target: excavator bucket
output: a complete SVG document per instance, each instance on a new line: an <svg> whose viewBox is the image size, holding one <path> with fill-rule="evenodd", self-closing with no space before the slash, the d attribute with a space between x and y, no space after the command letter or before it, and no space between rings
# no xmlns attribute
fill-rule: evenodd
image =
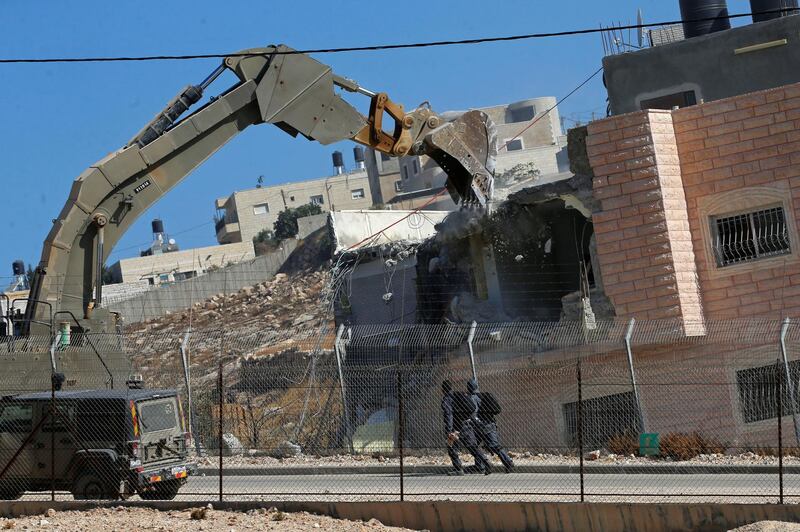
<svg viewBox="0 0 800 532"><path fill-rule="evenodd" d="M463 206L476 206L486 210L493 194L493 184L497 146L497 137L495 125L486 114L480 111L472 110L456 116L454 120L448 122L427 134L424 139L425 151L448 175L446 186L454 202Z"/></svg>

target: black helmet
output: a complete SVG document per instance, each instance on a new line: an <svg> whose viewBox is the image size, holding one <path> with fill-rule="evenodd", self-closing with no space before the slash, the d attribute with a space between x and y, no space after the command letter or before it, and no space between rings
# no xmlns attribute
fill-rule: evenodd
<svg viewBox="0 0 800 532"><path fill-rule="evenodd" d="M442 383L442 393L447 394L451 393L452 389L452 385L450 381L445 379Z"/></svg>
<svg viewBox="0 0 800 532"><path fill-rule="evenodd" d="M478 391L478 383L476 379L475 378L471 378L467 383L467 389L469 393L477 393Z"/></svg>

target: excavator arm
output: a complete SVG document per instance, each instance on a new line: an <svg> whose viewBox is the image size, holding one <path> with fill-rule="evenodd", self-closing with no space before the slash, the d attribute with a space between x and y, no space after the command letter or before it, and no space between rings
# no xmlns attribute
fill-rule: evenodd
<svg viewBox="0 0 800 532"><path fill-rule="evenodd" d="M225 59L201 84L187 87L122 148L97 162L75 179L68 199L46 239L40 263L36 268L22 329L23 334L43 333L51 327L54 314L62 314L80 331L109 332L116 330L116 317L102 306L101 269L112 249L139 216L215 152L243 130L254 124L271 123L293 136L302 135L323 145L349 139L393 156L415 154L431 156L448 173L448 188L455 199L464 205L485 206L492 192L492 173L496 148L491 121L480 111L470 111L447 123L425 105L407 113L384 93L374 93L345 78L335 75L329 67L284 45L243 51ZM226 68L236 74L240 82L208 103L184 117L191 106L201 100L206 89ZM370 114L364 117L335 91L335 87L370 97ZM395 122L390 133L383 130L385 114Z"/></svg>

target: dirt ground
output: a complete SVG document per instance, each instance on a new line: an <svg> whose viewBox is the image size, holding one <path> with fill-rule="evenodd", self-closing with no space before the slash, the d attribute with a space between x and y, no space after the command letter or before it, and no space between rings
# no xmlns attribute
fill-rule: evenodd
<svg viewBox="0 0 800 532"><path fill-rule="evenodd" d="M764 521L750 524L739 527L728 532L800 532L800 524L776 521Z"/></svg>
<svg viewBox="0 0 800 532"><path fill-rule="evenodd" d="M0 530L53 530L69 532L110 531L128 532L145 531L221 531L230 532L248 530L306 531L315 529L345 532L358 531L405 531L410 529L385 526L375 519L366 522L342 520L305 513L285 513L272 508L242 512L220 511L205 507L188 510L160 511L147 508L119 507L113 508L100 508L88 511L62 511L48 510L46 514L13 518L0 518Z"/></svg>

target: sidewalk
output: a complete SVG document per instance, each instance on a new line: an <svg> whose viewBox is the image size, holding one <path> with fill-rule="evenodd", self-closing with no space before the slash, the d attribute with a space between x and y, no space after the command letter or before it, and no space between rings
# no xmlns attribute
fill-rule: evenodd
<svg viewBox="0 0 800 532"><path fill-rule="evenodd" d="M778 474L778 465L706 465L671 463L661 464L585 464L584 469L585 474L615 474L619 475L644 474L677 475L690 474ZM371 465L359 466L345 465L343 466L328 466L238 467L225 467L222 476L270 476L293 475L400 475L399 465ZM552 465L520 465L514 468L514 473L537 474L580 474L579 465ZM451 467L436 465L409 465L404 467L404 475L444 475ZM208 476L217 476L220 469L206 466L199 469L198 474ZM783 474L788 475L800 475L800 465L783 466ZM494 472L502 474L503 470L502 465L494 464Z"/></svg>

